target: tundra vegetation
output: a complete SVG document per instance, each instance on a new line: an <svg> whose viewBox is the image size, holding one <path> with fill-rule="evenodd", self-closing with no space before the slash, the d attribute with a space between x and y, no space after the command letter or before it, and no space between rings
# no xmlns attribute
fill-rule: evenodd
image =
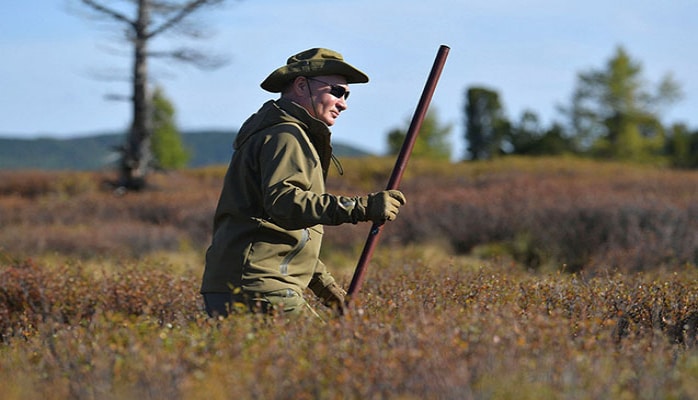
<svg viewBox="0 0 698 400"><path fill-rule="evenodd" d="M108 172L0 172L0 383L3 399L231 399L367 399L384 398L497 399L698 398L696 335L698 319L698 172L560 157L528 159L512 157L458 164L412 159L401 186L409 200L398 219L385 227L361 292L344 317L334 317L311 299L324 321L238 314L226 320L206 319L198 292L204 250L210 239L211 221L225 167L207 167L153 175L150 189L117 197L99 182L108 180ZM323 257L342 285L348 286L369 225L327 227ZM343 160L345 177L330 173L329 189L337 193L361 193L383 189L393 160L378 158Z"/></svg>

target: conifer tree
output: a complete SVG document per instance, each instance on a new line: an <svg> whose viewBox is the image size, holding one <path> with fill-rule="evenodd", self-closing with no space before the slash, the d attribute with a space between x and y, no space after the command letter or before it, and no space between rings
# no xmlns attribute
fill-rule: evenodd
<svg viewBox="0 0 698 400"><path fill-rule="evenodd" d="M661 153L664 143L664 132L659 116L660 108L677 100L680 96L679 86L670 75L665 76L654 90L650 89L642 75L642 67L640 63L632 59L623 48L619 47L603 69L592 70L579 74L570 112L573 127L582 144L591 150L592 154L609 158L628 160L643 160Z"/></svg>
<svg viewBox="0 0 698 400"><path fill-rule="evenodd" d="M436 111L430 110L427 114L422 122L421 128L412 150L411 156L415 158L424 158L440 160L449 160L451 156L451 145L448 138L452 129L451 125L441 125L438 120ZM406 137L409 126L405 128L397 128L390 131L387 136L388 152L394 155L399 153Z"/></svg>
<svg viewBox="0 0 698 400"><path fill-rule="evenodd" d="M175 117L175 109L173 105L166 97L163 90L158 86L153 95L152 104L153 116L152 114L153 133L151 144L151 148L157 167L165 169L178 169L186 166L190 158L190 152L185 148L181 135L176 126Z"/></svg>

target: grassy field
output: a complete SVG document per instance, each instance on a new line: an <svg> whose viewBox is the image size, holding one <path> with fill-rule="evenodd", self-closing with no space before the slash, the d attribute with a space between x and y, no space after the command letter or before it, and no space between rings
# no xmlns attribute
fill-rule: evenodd
<svg viewBox="0 0 698 400"><path fill-rule="evenodd" d="M214 208L225 168L206 168L153 176L152 190L118 197L102 187L103 173L0 172L0 385L3 399L233 399L510 399L698 399L698 269L698 173L560 158L556 159L516 159L455 165L412 161L402 187L409 200L397 221L386 226L359 297L344 317L334 317L311 298L324 320L241 315L225 320L206 319L197 291ZM323 258L340 282L347 288L369 227L364 225L327 228ZM391 160L344 160L345 177L331 176L328 186L335 192L356 194L382 189L392 166Z"/></svg>

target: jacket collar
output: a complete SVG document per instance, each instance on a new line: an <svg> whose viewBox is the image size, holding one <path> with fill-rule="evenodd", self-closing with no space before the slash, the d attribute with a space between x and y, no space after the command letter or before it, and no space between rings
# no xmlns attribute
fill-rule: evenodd
<svg viewBox="0 0 698 400"><path fill-rule="evenodd" d="M298 121L301 126L305 131L318 154L320 158L324 176L326 177L329 169L329 166L332 155L331 136L331 132L328 126L323 122L311 116L304 107L290 100L282 97L275 102L277 106L289 115Z"/></svg>

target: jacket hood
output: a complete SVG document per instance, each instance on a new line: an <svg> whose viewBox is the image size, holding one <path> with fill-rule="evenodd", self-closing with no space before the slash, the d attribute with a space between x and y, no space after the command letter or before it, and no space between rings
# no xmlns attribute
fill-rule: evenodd
<svg viewBox="0 0 698 400"><path fill-rule="evenodd" d="M271 100L267 102L254 114L247 119L241 127L234 142L233 146L236 151L248 140L258 132L282 123L293 123L299 125L306 134L315 148L320 158L323 169L326 175L332 154L331 139L331 132L325 123L311 116L303 107L292 101L284 98L276 100Z"/></svg>
<svg viewBox="0 0 698 400"><path fill-rule="evenodd" d="M303 108L294 102L287 99L282 98L276 101L272 100L267 102L254 114L247 119L240 128L234 143L234 149L237 149L255 133L275 125L282 123L293 123L298 124L305 130L316 132L326 131L328 138L330 134L328 127L321 121L314 118Z"/></svg>

